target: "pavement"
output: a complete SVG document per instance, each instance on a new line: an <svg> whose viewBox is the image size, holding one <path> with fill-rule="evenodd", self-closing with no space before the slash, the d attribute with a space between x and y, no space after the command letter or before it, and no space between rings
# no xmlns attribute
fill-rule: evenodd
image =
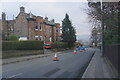
<svg viewBox="0 0 120 80"><path fill-rule="evenodd" d="M88 66L84 73L82 77L82 79L87 78L116 78L116 77L111 68L109 64L105 59L106 58L102 57L102 54L99 49L96 49L96 51Z"/></svg>

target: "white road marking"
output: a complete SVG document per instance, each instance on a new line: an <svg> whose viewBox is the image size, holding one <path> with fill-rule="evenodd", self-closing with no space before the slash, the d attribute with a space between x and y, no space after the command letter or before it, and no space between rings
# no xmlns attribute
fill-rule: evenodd
<svg viewBox="0 0 120 80"><path fill-rule="evenodd" d="M21 73L14 75L7 78L12 78L23 74Z"/></svg>

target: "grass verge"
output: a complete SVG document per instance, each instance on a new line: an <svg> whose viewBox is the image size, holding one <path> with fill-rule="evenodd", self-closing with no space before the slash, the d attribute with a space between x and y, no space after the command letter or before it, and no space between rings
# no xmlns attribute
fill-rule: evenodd
<svg viewBox="0 0 120 80"><path fill-rule="evenodd" d="M4 59L16 57L27 56L32 55L36 55L43 54L43 50L11 50L7 51L2 51L2 59Z"/></svg>

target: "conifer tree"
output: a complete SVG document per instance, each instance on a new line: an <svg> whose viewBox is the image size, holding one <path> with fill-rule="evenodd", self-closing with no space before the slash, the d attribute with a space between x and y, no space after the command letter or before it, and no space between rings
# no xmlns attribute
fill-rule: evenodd
<svg viewBox="0 0 120 80"><path fill-rule="evenodd" d="M69 15L67 14L66 13L65 17L62 22L62 38L63 40L61 41L68 43L68 46L71 47L72 47L74 43L76 40L76 32L73 26L72 27L72 23L69 19Z"/></svg>

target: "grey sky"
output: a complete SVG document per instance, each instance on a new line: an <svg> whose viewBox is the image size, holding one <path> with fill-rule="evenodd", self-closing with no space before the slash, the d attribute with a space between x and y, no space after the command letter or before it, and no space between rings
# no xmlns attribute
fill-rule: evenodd
<svg viewBox="0 0 120 80"><path fill-rule="evenodd" d="M16 1L10 2L2 2L2 4L1 3L0 5L2 5L2 8L1 12L6 12L7 18L9 19L13 19L13 14L16 17L17 16L19 12L19 8L22 6L26 7L25 8L26 13L29 13L30 11L35 15L40 16L44 18L46 16L50 19L48 20L55 19L55 22L60 23L61 23L64 18L66 13L68 13L71 21L72 21L72 23L76 30L77 38L78 40L78 38L82 40L89 40L90 30L91 24L87 22L89 21L87 20L89 20L87 15L85 9L87 9L87 3L86 1L82 2L81 1L77 2L73 1L75 2L58 2L54 0L51 0L54 2L48 2L46 1L48 0L44 0L47 2L31 2L29 1L30 2L25 2L22 0L22 2L14 2ZM70 0L72 1L74 0Z"/></svg>

